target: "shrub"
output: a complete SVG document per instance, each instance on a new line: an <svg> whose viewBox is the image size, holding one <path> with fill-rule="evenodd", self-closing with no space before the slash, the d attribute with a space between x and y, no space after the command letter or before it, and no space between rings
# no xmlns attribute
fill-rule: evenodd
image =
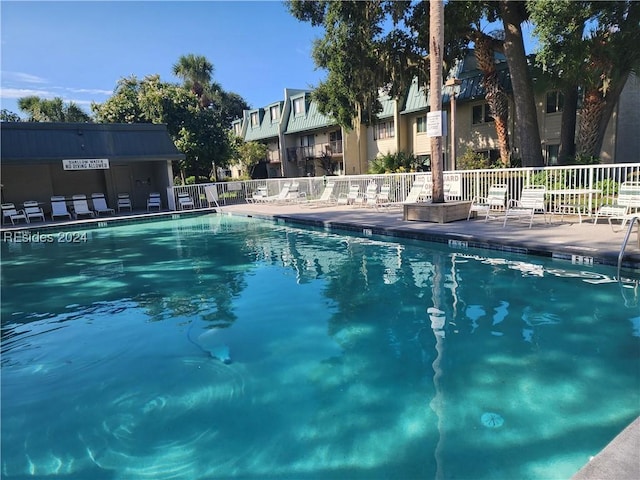
<svg viewBox="0 0 640 480"><path fill-rule="evenodd" d="M468 148L464 154L456 159L456 165L458 169L463 170L468 170L485 169L492 168L489 158L482 154L474 151L472 149Z"/></svg>

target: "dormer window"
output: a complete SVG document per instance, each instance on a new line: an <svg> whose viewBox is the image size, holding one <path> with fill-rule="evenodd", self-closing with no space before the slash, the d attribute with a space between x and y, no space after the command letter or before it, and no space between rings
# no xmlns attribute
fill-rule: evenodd
<svg viewBox="0 0 640 480"><path fill-rule="evenodd" d="M280 107L279 105L275 105L270 107L270 115L271 121L272 123L276 123L280 118Z"/></svg>
<svg viewBox="0 0 640 480"><path fill-rule="evenodd" d="M257 127L259 124L259 116L258 112L252 112L250 115L251 128L252 127Z"/></svg>
<svg viewBox="0 0 640 480"><path fill-rule="evenodd" d="M305 112L305 108L304 97L300 97L293 100L293 105L294 115L303 115Z"/></svg>
<svg viewBox="0 0 640 480"><path fill-rule="evenodd" d="M237 136L241 136L241 123L238 122L234 124L234 132L236 135Z"/></svg>

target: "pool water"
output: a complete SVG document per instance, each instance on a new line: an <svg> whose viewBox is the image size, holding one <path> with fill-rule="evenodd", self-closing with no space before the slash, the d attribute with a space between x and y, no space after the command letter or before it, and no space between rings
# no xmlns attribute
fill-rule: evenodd
<svg viewBox="0 0 640 480"><path fill-rule="evenodd" d="M239 217L205 216L88 230L83 241L2 243L2 353L1 478L164 479L563 479L569 478L640 413L640 315L636 291L612 280L616 272L606 267L575 267L567 262L384 238L357 237Z"/></svg>

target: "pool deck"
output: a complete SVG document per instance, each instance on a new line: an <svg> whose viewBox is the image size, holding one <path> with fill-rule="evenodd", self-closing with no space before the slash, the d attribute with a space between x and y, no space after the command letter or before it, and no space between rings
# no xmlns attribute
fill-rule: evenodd
<svg viewBox="0 0 640 480"><path fill-rule="evenodd" d="M545 223L541 215L537 215L531 229L524 223L510 220L505 228L501 219L491 219L486 222L482 219L464 220L442 224L403 220L403 209L398 206L380 209L346 206L312 207L302 204L240 204L221 207L220 213L268 219L287 223L310 225L368 235L382 235L446 243L456 248L468 248L475 247L552 258L585 265L598 264L617 266L620 252L626 229L615 232L604 218L596 226L588 217L581 223L574 216L552 216L550 223ZM640 480L640 416L573 476L571 480ZM167 211L150 214L143 212L92 219L9 225L2 225L2 238L5 242L18 232L26 230L38 232L57 231L85 226L89 228L105 227L126 222L152 221L178 216L210 214L215 209L202 209L177 212ZM625 250L621 277L629 275L636 280L640 277L640 234L636 225Z"/></svg>

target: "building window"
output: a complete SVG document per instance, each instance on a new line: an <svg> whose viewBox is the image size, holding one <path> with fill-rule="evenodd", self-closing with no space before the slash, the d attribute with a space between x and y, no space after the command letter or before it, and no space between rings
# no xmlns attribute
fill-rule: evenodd
<svg viewBox="0 0 640 480"><path fill-rule="evenodd" d="M241 136L241 125L239 122L234 124L234 132L236 136Z"/></svg>
<svg viewBox="0 0 640 480"><path fill-rule="evenodd" d="M280 109L279 105L275 105L270 107L270 114L271 122L274 123L278 121L280 117Z"/></svg>
<svg viewBox="0 0 640 480"><path fill-rule="evenodd" d="M257 127L259 124L259 117L258 112L253 112L250 114L250 118L251 126L253 127Z"/></svg>
<svg viewBox="0 0 640 480"><path fill-rule="evenodd" d="M420 171L431 171L431 158L430 154L425 154L427 155L417 155L416 158L418 169Z"/></svg>
<svg viewBox="0 0 640 480"><path fill-rule="evenodd" d="M546 113L553 113L562 112L563 109L564 97L562 93L558 91L547 92L546 99Z"/></svg>
<svg viewBox="0 0 640 480"><path fill-rule="evenodd" d="M546 155L547 165L557 165L558 163L559 145L547 145L546 148Z"/></svg>
<svg viewBox="0 0 640 480"><path fill-rule="evenodd" d="M293 100L293 105L294 115L303 115L305 112L304 96L300 98L297 98Z"/></svg>
<svg viewBox="0 0 640 480"><path fill-rule="evenodd" d="M381 122L374 126L374 140L380 139L384 139L391 138L395 137L395 129L393 121L389 121L385 122Z"/></svg>
<svg viewBox="0 0 640 480"><path fill-rule="evenodd" d="M474 125L493 122L493 118L490 112L489 105L485 103L484 104L476 105L472 107L472 122Z"/></svg>
<svg viewBox="0 0 640 480"><path fill-rule="evenodd" d="M419 117L416 120L417 129L417 133L426 133L427 131L427 115Z"/></svg>

